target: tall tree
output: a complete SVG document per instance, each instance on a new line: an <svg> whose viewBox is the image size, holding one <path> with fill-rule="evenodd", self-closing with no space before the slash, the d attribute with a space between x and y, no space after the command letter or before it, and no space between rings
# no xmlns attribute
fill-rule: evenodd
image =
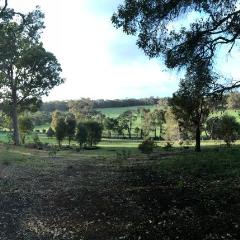
<svg viewBox="0 0 240 240"><path fill-rule="evenodd" d="M237 110L235 109L240 109L240 93L238 92L231 92L227 98L227 107L228 109L232 109Z"/></svg>
<svg viewBox="0 0 240 240"><path fill-rule="evenodd" d="M27 14L15 13L13 9L5 8L5 14L0 24L0 83L1 95L6 105L10 106L11 112L11 116L13 124L14 140L14 144L19 144L19 136L18 113L31 105L36 105L43 95L47 95L54 86L61 84L63 80L60 76L61 68L55 56L51 53L45 50L41 41L40 36L44 27L43 18L45 17L39 8Z"/></svg>
<svg viewBox="0 0 240 240"><path fill-rule="evenodd" d="M166 110L165 117L166 123L165 130L164 139L168 141L173 141L180 140L180 137L179 124L171 108L169 106Z"/></svg>
<svg viewBox="0 0 240 240"><path fill-rule="evenodd" d="M77 126L76 137L76 141L79 143L80 147L81 149L84 143L85 144L87 141L87 130L85 124L81 122L79 122Z"/></svg>
<svg viewBox="0 0 240 240"><path fill-rule="evenodd" d="M55 130L55 136L58 142L59 148L61 147L61 143L64 139L66 136L66 124L64 118L59 118L57 121L56 127Z"/></svg>
<svg viewBox="0 0 240 240"><path fill-rule="evenodd" d="M105 117L104 126L108 131L108 135L111 139L112 133L113 132L117 132L118 126L119 123L117 119L108 117L106 119Z"/></svg>
<svg viewBox="0 0 240 240"><path fill-rule="evenodd" d="M52 114L51 127L55 132L57 125L59 119L64 117L62 113L58 111L54 111Z"/></svg>
<svg viewBox="0 0 240 240"><path fill-rule="evenodd" d="M84 123L84 124L86 128L87 134L87 139L86 141L89 147L91 147L95 144L99 143L101 141L102 135L102 125L95 121L88 121Z"/></svg>
<svg viewBox="0 0 240 240"><path fill-rule="evenodd" d="M166 0L162 1L158 0L125 0L119 7L117 11L112 17L112 21L116 28L121 28L126 34L133 35L137 35L137 45L150 57L162 57L165 61L166 66L170 68L183 67L189 66L197 59L208 61L209 65L213 64L217 57L220 49L227 54L234 49L238 49L237 42L240 38L240 30L239 26L240 12L239 8L240 0L218 0L214 1L198 0ZM240 81L236 81L228 86L219 85L217 91L221 91L230 89L240 85Z"/></svg>
<svg viewBox="0 0 240 240"><path fill-rule="evenodd" d="M150 116L150 109L144 108L143 109L142 107L137 109L137 116L140 120L140 138L143 139L143 137L148 137L149 133L150 119L149 114Z"/></svg>
<svg viewBox="0 0 240 240"><path fill-rule="evenodd" d="M203 62L200 65L197 61L197 64L193 64L187 71L185 78L181 80L179 88L177 92L173 94L173 98L168 101L179 123L179 126L182 131L195 131L196 149L197 152L201 151L200 143L201 141L201 133L203 124L206 120L210 112L212 107L218 99L218 95L213 94L215 87L216 81L213 74L209 69L207 63Z"/></svg>
<svg viewBox="0 0 240 240"><path fill-rule="evenodd" d="M151 123L153 126L153 127L155 134L155 140L157 137L157 128L159 128L159 139L161 139L163 131L163 126L166 121L165 119L165 115L166 111L162 109L155 109L151 112L151 116L152 120Z"/></svg>
<svg viewBox="0 0 240 240"><path fill-rule="evenodd" d="M78 121L84 121L89 120L98 113L97 112L97 111L93 109L93 102L91 99L87 98L83 98L79 100L76 100L68 102L69 112L73 113Z"/></svg>
<svg viewBox="0 0 240 240"><path fill-rule="evenodd" d="M22 144L25 144L25 141L26 135L32 132L34 128L34 125L30 117L28 116L21 116L19 119L19 127L21 139Z"/></svg>
<svg viewBox="0 0 240 240"><path fill-rule="evenodd" d="M74 138L76 129L76 120L74 116L75 115L69 115L65 118L66 130L66 136L68 139L69 145L70 147L71 142Z"/></svg>
<svg viewBox="0 0 240 240"><path fill-rule="evenodd" d="M134 121L136 121L137 117L134 111L129 110L127 111L126 111L119 115L118 119L121 125L125 127L123 128L126 129L128 133L128 137L131 139L131 134Z"/></svg>

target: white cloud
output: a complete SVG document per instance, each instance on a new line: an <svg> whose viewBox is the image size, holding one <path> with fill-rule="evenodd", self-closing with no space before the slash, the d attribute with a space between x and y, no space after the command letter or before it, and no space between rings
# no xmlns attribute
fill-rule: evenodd
<svg viewBox="0 0 240 240"><path fill-rule="evenodd" d="M169 95L175 90L177 85L174 76L162 71L160 65L154 60L150 61L135 45L135 39L124 35L121 30L117 30L111 25L110 18L111 14L101 15L92 10L86 0L76 1L78 0L20 0L10 0L10 4L21 11L30 11L34 6L39 5L46 14L46 29L43 36L44 46L54 53L57 57L63 68L63 75L66 79L65 84L55 88L45 100L64 99L74 99L82 97L101 98L118 98L155 96L160 95L162 96ZM95 0L91 0L92 5ZM104 0L105 5L108 2ZM116 9L118 5L116 1Z"/></svg>

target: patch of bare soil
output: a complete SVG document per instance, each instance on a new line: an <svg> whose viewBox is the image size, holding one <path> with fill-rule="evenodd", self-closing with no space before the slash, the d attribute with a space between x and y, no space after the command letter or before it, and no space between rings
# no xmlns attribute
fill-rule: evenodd
<svg viewBox="0 0 240 240"><path fill-rule="evenodd" d="M125 239L134 240L162 239L171 240L180 239L184 240L217 239L239 239L240 233L240 196L239 188L219 190L215 185L211 187L204 180L188 177L182 182L181 177L166 173L162 175L147 168L119 168L77 164L76 162L69 162L51 168L47 170L42 170L24 167L1 166L0 177L0 240L48 239L105 240Z"/></svg>

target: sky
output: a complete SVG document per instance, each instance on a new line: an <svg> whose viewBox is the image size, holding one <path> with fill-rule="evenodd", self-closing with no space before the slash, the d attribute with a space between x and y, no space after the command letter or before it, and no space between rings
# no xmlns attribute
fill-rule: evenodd
<svg viewBox="0 0 240 240"><path fill-rule="evenodd" d="M45 14L45 28L42 38L45 48L55 54L63 69L62 76L66 79L64 84L54 88L48 96L43 98L45 101L77 99L84 97L88 97L92 99L140 98L153 96L160 97L171 96L173 92L177 90L180 77L174 72L166 69L162 63L157 59L149 59L136 45L136 38L134 37L125 35L120 29L115 29L111 22L111 16L123 0L20 0L9 0L9 5L19 11L26 12L33 10L36 5L39 5ZM237 77L240 75L240 71L236 64L240 56L238 53L231 56L227 56L221 60L218 66L221 71L230 76Z"/></svg>

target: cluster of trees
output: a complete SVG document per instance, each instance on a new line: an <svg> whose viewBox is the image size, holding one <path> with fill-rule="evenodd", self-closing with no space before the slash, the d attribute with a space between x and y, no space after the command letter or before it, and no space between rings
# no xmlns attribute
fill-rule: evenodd
<svg viewBox="0 0 240 240"><path fill-rule="evenodd" d="M217 103L223 96L224 92L240 87L240 81L236 80L228 81L228 85L224 85L221 77L214 72L216 59L219 55L220 49L225 50L228 55L237 46L236 42L240 39L239 24L240 11L238 10L239 1L207 1L203 0L199 1L179 1L171 0L167 1L149 0L125 0L118 8L117 12L112 15L112 22L116 28L121 28L127 35L137 35L137 44L150 58L159 57L165 61L165 65L170 69L176 69L185 71L185 78L181 80L179 89L173 96L169 102L171 109L177 120L181 134L187 135L190 132L194 132L196 143L196 151L200 151L201 132L208 116L214 107L220 107ZM190 21L185 20L188 16ZM233 100L236 96L231 95Z"/></svg>
<svg viewBox="0 0 240 240"><path fill-rule="evenodd" d="M119 137L125 137L125 132L130 140L134 131L137 138L141 138L142 139L150 136L153 131L155 139L161 139L163 132L163 126L165 123L165 115L166 111L162 109L157 108L152 111L149 109L141 108L137 108L139 109L135 111L131 110L126 111L121 114L116 118L105 117L104 122L104 128L106 129L108 137L111 138L113 133ZM159 129L159 133L157 133L157 129Z"/></svg>
<svg viewBox="0 0 240 240"><path fill-rule="evenodd" d="M79 104L83 104L88 103L88 104L93 106L94 109L99 108L111 108L120 107L141 106L149 106L157 104L159 100L163 101L167 101L168 98L157 98L152 97L148 98L144 98L136 99L132 98L126 99L118 99L108 100L104 99L92 100L89 98L82 98L78 100L59 101L43 102L40 108L40 111L45 112L50 112L59 111L66 112L70 109L73 102L79 102Z"/></svg>
<svg viewBox="0 0 240 240"><path fill-rule="evenodd" d="M239 110L240 108L240 93L238 91L234 91L226 95L225 99L226 99L225 101L227 109L234 110Z"/></svg>
<svg viewBox="0 0 240 240"><path fill-rule="evenodd" d="M136 99L132 98L126 99L120 99L106 100L104 99L92 100L89 98L82 98L78 100L74 101L71 100L67 101L56 101L46 102L42 103L40 110L41 111L45 112L64 111L62 112L67 111L71 108L72 102L79 102L81 105L81 102L86 103L93 106L94 109L99 108L111 108L120 107L141 106L149 106L157 104L160 100L162 101L166 101L167 103L168 98L158 98L150 97L148 98L144 98Z"/></svg>
<svg viewBox="0 0 240 240"><path fill-rule="evenodd" d="M220 117L219 116L215 116L210 118L206 121L206 134L209 134L209 138L215 140L220 139L225 141L228 147L235 141L239 138L240 134L240 123L238 122L237 121L235 117L226 115L224 115Z"/></svg>
<svg viewBox="0 0 240 240"><path fill-rule="evenodd" d="M61 142L66 138L68 141L70 146L72 140L76 140L79 143L80 147L86 146L91 147L96 144L101 140L102 136L102 126L99 122L91 120L85 120L77 121L75 116L72 114L68 114L64 119L64 117L61 112L55 111L52 115L52 119L51 126L47 131L46 133L48 137L52 137L55 136L58 142L60 148L61 146Z"/></svg>
<svg viewBox="0 0 240 240"><path fill-rule="evenodd" d="M150 97L148 98L144 98L136 99L132 98L124 99L120 99L106 100L104 99L94 100L94 108L108 108L121 107L140 106L146 106L153 105L157 104L160 99L161 98Z"/></svg>

